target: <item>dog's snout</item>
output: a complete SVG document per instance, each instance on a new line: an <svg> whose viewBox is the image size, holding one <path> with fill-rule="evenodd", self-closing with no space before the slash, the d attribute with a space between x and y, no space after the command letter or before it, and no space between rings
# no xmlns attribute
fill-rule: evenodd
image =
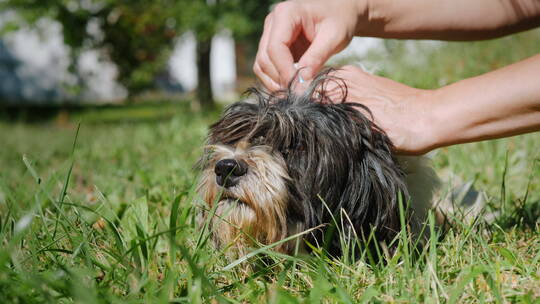
<svg viewBox="0 0 540 304"><path fill-rule="evenodd" d="M244 165L242 161L238 161L234 159L224 159L217 162L215 167L215 171L216 175L229 176L227 175L236 176L241 176L245 174L247 170L246 166Z"/></svg>
<svg viewBox="0 0 540 304"><path fill-rule="evenodd" d="M214 169L216 176L216 181L218 185L226 187L231 187L237 184L239 178L247 173L247 165L242 161L238 161L234 159L224 159L217 162Z"/></svg>

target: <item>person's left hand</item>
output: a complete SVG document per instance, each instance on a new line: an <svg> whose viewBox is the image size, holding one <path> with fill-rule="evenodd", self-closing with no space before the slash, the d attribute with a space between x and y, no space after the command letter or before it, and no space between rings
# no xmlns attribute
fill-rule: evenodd
<svg viewBox="0 0 540 304"><path fill-rule="evenodd" d="M413 88L386 78L370 74L355 66L348 65L337 70L331 74L341 79L347 84L348 91L347 102L354 102L362 104L369 108L373 116L374 122L385 131L394 144L397 153L404 154L423 154L434 148L434 138L432 117L430 107L432 103L430 99L432 91ZM333 101L338 102L340 98L340 90L333 90L330 83L327 92ZM360 111L366 111L360 107L356 107ZM365 113L369 117L369 113Z"/></svg>

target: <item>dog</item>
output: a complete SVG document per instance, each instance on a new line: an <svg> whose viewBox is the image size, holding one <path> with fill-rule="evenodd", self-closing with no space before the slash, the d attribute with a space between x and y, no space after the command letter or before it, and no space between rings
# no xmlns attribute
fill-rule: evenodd
<svg viewBox="0 0 540 304"><path fill-rule="evenodd" d="M432 207L432 196L438 185L437 175L422 157L394 157L392 143L385 133L372 121L365 106L347 101L347 88L343 82L331 76L331 71L325 71L317 76L303 94L295 94L293 81L286 90L270 93L255 89L248 90L249 98L229 106L218 121L210 126L207 143L198 166L202 172L197 191L208 207L205 216L210 216L209 224L215 244L235 256L244 256L252 247L276 244L272 249L282 253L294 254L299 239L309 246L301 246L307 250L316 246L324 248L331 256L344 255L344 244L354 242L364 245L358 247L371 248L381 245L390 250L396 245L395 239L402 227L400 219L400 201L406 209L406 220L412 234L421 237L428 212ZM336 84L341 96L338 102L331 100L326 91L330 83ZM299 234L295 241L282 241ZM358 111L355 107L366 111Z"/></svg>

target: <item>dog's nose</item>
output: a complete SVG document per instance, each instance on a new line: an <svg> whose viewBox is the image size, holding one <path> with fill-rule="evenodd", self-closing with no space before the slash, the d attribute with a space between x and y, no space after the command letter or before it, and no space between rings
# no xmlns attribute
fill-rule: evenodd
<svg viewBox="0 0 540 304"><path fill-rule="evenodd" d="M234 159L224 159L217 162L214 169L216 176L216 182L217 184L226 188L231 187L237 184L240 177L247 173L247 165L242 161L238 161Z"/></svg>

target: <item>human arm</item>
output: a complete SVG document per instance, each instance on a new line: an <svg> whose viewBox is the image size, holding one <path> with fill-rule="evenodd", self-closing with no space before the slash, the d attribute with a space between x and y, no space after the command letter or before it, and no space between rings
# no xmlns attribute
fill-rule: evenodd
<svg viewBox="0 0 540 304"><path fill-rule="evenodd" d="M375 121L389 136L400 154L422 154L436 148L456 144L505 137L540 130L540 54L525 60L479 76L463 80L435 90L423 90L412 88L385 78L369 74L356 67L347 66L337 72L335 76L342 78L348 86L349 91L348 100L354 102L360 102L369 108Z"/></svg>
<svg viewBox="0 0 540 304"><path fill-rule="evenodd" d="M320 0L296 0L279 3L267 17L254 66L254 72L268 89L276 90L287 85L296 72L293 63L298 61L298 66L302 68L300 72L304 79L309 80L319 71L329 57L343 49L349 43L353 36L363 36L408 39L474 40L492 38L531 28L540 25L540 1L536 0L452 0L338 0L334 1Z"/></svg>
<svg viewBox="0 0 540 304"><path fill-rule="evenodd" d="M367 0L364 18L359 18L356 28L356 35L386 38L409 39L427 39L460 41L490 39L533 28L540 25L540 0L476 0L472 1L468 0Z"/></svg>

